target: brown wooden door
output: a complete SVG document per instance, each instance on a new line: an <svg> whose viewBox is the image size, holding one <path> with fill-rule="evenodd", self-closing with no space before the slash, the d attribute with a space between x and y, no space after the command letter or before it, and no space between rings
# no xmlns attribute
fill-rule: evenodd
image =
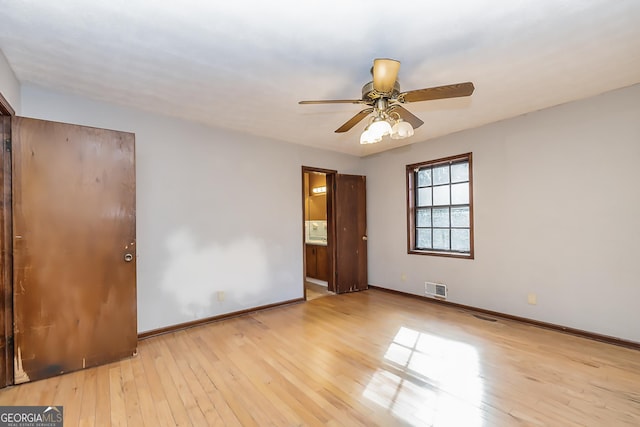
<svg viewBox="0 0 640 427"><path fill-rule="evenodd" d="M137 344L135 226L135 189L134 134L17 117L12 122L13 152L14 322L15 383L48 377L117 360L135 353ZM125 262L126 255L131 255L131 261Z"/></svg>
<svg viewBox="0 0 640 427"><path fill-rule="evenodd" d="M336 244L335 273L336 293L343 293L364 290L368 288L367 277L366 195L366 181L364 176L336 174L334 195L335 199L335 226Z"/></svg>
<svg viewBox="0 0 640 427"><path fill-rule="evenodd" d="M7 115L0 115L0 159L0 192L2 199L0 205L0 388L13 383L13 348L11 342L13 335L12 290L12 259L11 196L11 117Z"/></svg>

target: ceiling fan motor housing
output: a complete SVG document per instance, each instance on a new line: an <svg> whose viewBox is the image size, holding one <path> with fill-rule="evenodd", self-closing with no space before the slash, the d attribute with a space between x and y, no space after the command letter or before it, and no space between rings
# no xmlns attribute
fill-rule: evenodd
<svg viewBox="0 0 640 427"><path fill-rule="evenodd" d="M381 93L375 90L373 86L373 80L365 84L362 89L362 99L365 104L371 105L375 105L375 100L382 97L393 100L397 98L400 93L400 86L399 81L395 81L393 91L390 93Z"/></svg>

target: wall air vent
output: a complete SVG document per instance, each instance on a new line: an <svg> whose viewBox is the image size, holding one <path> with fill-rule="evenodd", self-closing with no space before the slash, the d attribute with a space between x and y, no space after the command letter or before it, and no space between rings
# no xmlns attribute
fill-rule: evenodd
<svg viewBox="0 0 640 427"><path fill-rule="evenodd" d="M447 285L431 282L425 282L425 295L432 296L437 298L446 299L447 297Z"/></svg>

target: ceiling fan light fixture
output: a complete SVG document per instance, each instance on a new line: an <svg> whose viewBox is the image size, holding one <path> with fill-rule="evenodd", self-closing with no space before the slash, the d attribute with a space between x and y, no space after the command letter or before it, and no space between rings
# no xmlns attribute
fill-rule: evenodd
<svg viewBox="0 0 640 427"><path fill-rule="evenodd" d="M360 143L365 144L380 142L384 136L389 135L391 139L404 139L414 135L414 131L425 123L406 109L401 104L442 99L465 97L473 94L475 87L472 82L465 82L401 92L398 77L401 62L387 58L376 58L371 69L372 80L362 87L362 97L358 99L344 99L300 101L299 104L364 104L369 106L356 114L336 130L335 133L343 133L348 131L371 114L373 115L361 136Z"/></svg>
<svg viewBox="0 0 640 427"><path fill-rule="evenodd" d="M413 126L409 123L400 118L395 123L392 128L390 135L392 139L403 139L414 135L414 131Z"/></svg>

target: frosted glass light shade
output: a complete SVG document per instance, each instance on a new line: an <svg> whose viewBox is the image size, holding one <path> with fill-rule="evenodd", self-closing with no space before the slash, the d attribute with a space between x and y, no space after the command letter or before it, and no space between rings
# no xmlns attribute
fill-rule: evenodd
<svg viewBox="0 0 640 427"><path fill-rule="evenodd" d="M381 139L382 137L391 133L392 129L391 125L387 121L383 119L377 119L368 126L367 130L373 134L377 138Z"/></svg>
<svg viewBox="0 0 640 427"><path fill-rule="evenodd" d="M400 62L395 60L382 58L380 59L375 59L373 67L373 82L375 90L382 93L388 93L392 91L396 81L400 66Z"/></svg>
<svg viewBox="0 0 640 427"><path fill-rule="evenodd" d="M378 137L367 129L365 129L360 138L360 144L369 144L376 143L381 141L382 137Z"/></svg>
<svg viewBox="0 0 640 427"><path fill-rule="evenodd" d="M409 137L414 135L414 130L411 124L401 119L396 122L392 128L391 133L391 139L401 139Z"/></svg>

